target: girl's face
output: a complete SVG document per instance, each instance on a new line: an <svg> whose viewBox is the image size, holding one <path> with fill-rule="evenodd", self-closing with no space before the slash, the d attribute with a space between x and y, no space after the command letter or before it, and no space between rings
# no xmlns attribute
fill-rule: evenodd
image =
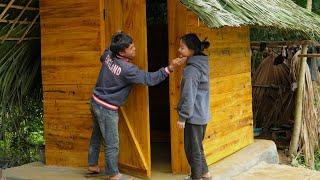
<svg viewBox="0 0 320 180"><path fill-rule="evenodd" d="M178 50L180 54L180 56L185 57L189 57L193 56L194 52L194 50L188 48L185 43L181 40L180 41L180 46Z"/></svg>

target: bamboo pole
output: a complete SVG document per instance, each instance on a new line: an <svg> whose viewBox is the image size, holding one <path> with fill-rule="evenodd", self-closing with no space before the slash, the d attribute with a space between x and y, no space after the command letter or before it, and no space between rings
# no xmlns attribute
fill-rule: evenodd
<svg viewBox="0 0 320 180"><path fill-rule="evenodd" d="M24 39L23 37L23 41L30 40L36 40L41 38L39 37L25 37ZM6 38L5 41L20 41L21 39L22 38ZM0 40L3 40L5 38L0 37Z"/></svg>
<svg viewBox="0 0 320 180"><path fill-rule="evenodd" d="M13 20L8 20L2 19L1 18L0 23L7 23L11 24L15 23L20 24L30 24L33 22L31 21L17 21L17 22ZM37 22L33 23L36 24L40 24Z"/></svg>
<svg viewBox="0 0 320 180"><path fill-rule="evenodd" d="M303 97L303 91L305 83L305 76L307 65L307 57L303 57L302 60L300 67L299 77L298 82L298 86L296 98L295 117L294 127L292 136L289 149L289 154L292 155L296 155L297 153L298 146L301 128L302 120ZM307 9L312 12L312 0L307 0ZM302 54L304 55L308 53L308 47L307 45L303 45Z"/></svg>
<svg viewBox="0 0 320 180"><path fill-rule="evenodd" d="M297 153L298 146L301 128L302 121L302 117L303 97L303 91L305 83L305 76L307 65L307 57L303 57L301 62L299 75L297 93L296 98L295 117L294 127L292 136L289 149L289 154L292 155L296 155ZM302 50L302 54L307 54L308 49L308 45L304 45Z"/></svg>
<svg viewBox="0 0 320 180"><path fill-rule="evenodd" d="M29 24L29 26L25 32L24 33L20 40L19 39L18 44L22 42L25 37L33 26L36 21L39 17L39 14L37 14L35 18L33 20L31 24Z"/></svg>
<svg viewBox="0 0 320 180"><path fill-rule="evenodd" d="M301 54L299 55L298 56L298 57L302 57L315 58L320 57L320 54ZM310 59L313 60L318 60L316 59Z"/></svg>
<svg viewBox="0 0 320 180"><path fill-rule="evenodd" d="M19 14L17 18L13 21L16 21L12 24L11 25L10 29L9 30L3 38L2 42L0 43L2 43L7 39L11 32L14 28L16 24L20 19L26 10L27 6L28 8L30 4L31 4L32 0L29 0L29 2L27 4L22 10Z"/></svg>
<svg viewBox="0 0 320 180"><path fill-rule="evenodd" d="M16 0L12 0L8 3L10 4L7 4L7 5L3 11L0 15L0 19L2 19L7 11L8 11L14 2Z"/></svg>
<svg viewBox="0 0 320 180"><path fill-rule="evenodd" d="M12 6L9 8L14 9L22 10L24 7L24 6L15 5L10 5ZM31 11L39 11L39 8L33 7L27 7L26 10ZM0 4L0 7L7 7L7 4Z"/></svg>

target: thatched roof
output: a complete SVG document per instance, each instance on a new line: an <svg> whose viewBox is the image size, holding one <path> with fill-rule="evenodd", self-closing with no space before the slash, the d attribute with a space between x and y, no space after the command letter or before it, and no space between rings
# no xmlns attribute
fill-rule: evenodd
<svg viewBox="0 0 320 180"><path fill-rule="evenodd" d="M210 28L217 28L225 26L238 26L247 25L251 26L274 27L287 30L294 30L303 32L314 35L320 35L320 16L307 10L307 9L300 7L291 0L180 0L186 7L192 11Z"/></svg>

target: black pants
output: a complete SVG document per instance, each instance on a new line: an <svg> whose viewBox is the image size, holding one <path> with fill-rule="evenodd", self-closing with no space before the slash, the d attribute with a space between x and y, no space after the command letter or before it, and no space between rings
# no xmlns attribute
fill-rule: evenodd
<svg viewBox="0 0 320 180"><path fill-rule="evenodd" d="M201 179L203 174L206 174L208 171L208 167L205 158L202 141L203 141L205 135L206 127L208 125L196 125L187 123L185 124L184 135L184 146L187 159L191 168L191 178L194 179Z"/></svg>

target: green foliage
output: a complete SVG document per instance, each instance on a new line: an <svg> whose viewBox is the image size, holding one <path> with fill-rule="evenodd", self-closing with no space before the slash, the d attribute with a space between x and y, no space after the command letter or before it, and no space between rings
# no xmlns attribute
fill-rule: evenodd
<svg viewBox="0 0 320 180"><path fill-rule="evenodd" d="M292 166L297 167L303 167L307 168L307 166L303 155L298 155L297 157L293 158L292 162L291 163ZM320 149L318 149L315 153L315 170L320 171Z"/></svg>
<svg viewBox="0 0 320 180"><path fill-rule="evenodd" d="M307 0L293 0L295 3L304 8L306 8Z"/></svg>
<svg viewBox="0 0 320 180"><path fill-rule="evenodd" d="M307 166L305 161L303 155L300 155L296 156L296 157L292 159L291 165L295 167L302 167L306 168Z"/></svg>
<svg viewBox="0 0 320 180"><path fill-rule="evenodd" d="M0 168L11 167L39 160L39 149L44 145L43 128L43 112L41 84L40 57L40 40L25 40L21 42L13 40L1 40L0 43ZM21 38L25 33L29 25L27 24L16 24L0 22L0 37L15 38ZM22 10L11 8L5 13L5 20L13 20L17 18ZM39 12L26 10L19 20L32 22ZM40 37L40 24L38 19L36 25L35 23L25 37ZM25 6L30 0L20 0L13 3L17 5ZM33 0L29 7L39 7L39 0ZM1 3L8 4L11 0L2 0ZM0 10L1 13L4 8L2 7Z"/></svg>
<svg viewBox="0 0 320 180"><path fill-rule="evenodd" d="M320 15L320 0L312 0L312 11L319 15ZM295 3L302 7L306 8L307 0L293 0Z"/></svg>
<svg viewBox="0 0 320 180"><path fill-rule="evenodd" d="M12 107L9 112L2 113L0 117L1 132L0 145L1 149L0 154L0 168L10 167L20 165L31 162L39 160L39 149L44 145L43 114L43 107L41 100L34 97L27 97L23 102L23 107L22 111L19 107Z"/></svg>
<svg viewBox="0 0 320 180"><path fill-rule="evenodd" d="M34 161L39 160L39 148L44 145L43 130L43 116L41 84L40 57L40 40L26 40L21 42L10 40L3 41L1 39L0 44L0 132L0 167L10 167L23 164ZM0 22L0 37L17 38L21 38L25 33L29 25L27 24L16 24ZM19 20L32 22L38 13L37 11L25 11ZM25 37L40 37L40 26L38 21L30 30ZM5 20L15 20L19 15L21 10L11 8L5 15ZM13 3L17 5L25 6L30 0L20 0ZM33 0L30 7L39 7L39 0ZM10 0L3 0L2 3L8 4ZM0 8L1 12L5 8Z"/></svg>
<svg viewBox="0 0 320 180"><path fill-rule="evenodd" d="M31 93L40 93L41 88L40 61L40 42L35 40L36 41L25 41L18 45L11 42L8 42L0 46L0 103L0 111L4 112L16 105L21 106L23 101L25 97Z"/></svg>
<svg viewBox="0 0 320 180"><path fill-rule="evenodd" d="M320 171L320 149L316 151L315 156L315 169L318 171Z"/></svg>
<svg viewBox="0 0 320 180"><path fill-rule="evenodd" d="M313 0L313 12L314 12L319 15L320 15L320 0Z"/></svg>

